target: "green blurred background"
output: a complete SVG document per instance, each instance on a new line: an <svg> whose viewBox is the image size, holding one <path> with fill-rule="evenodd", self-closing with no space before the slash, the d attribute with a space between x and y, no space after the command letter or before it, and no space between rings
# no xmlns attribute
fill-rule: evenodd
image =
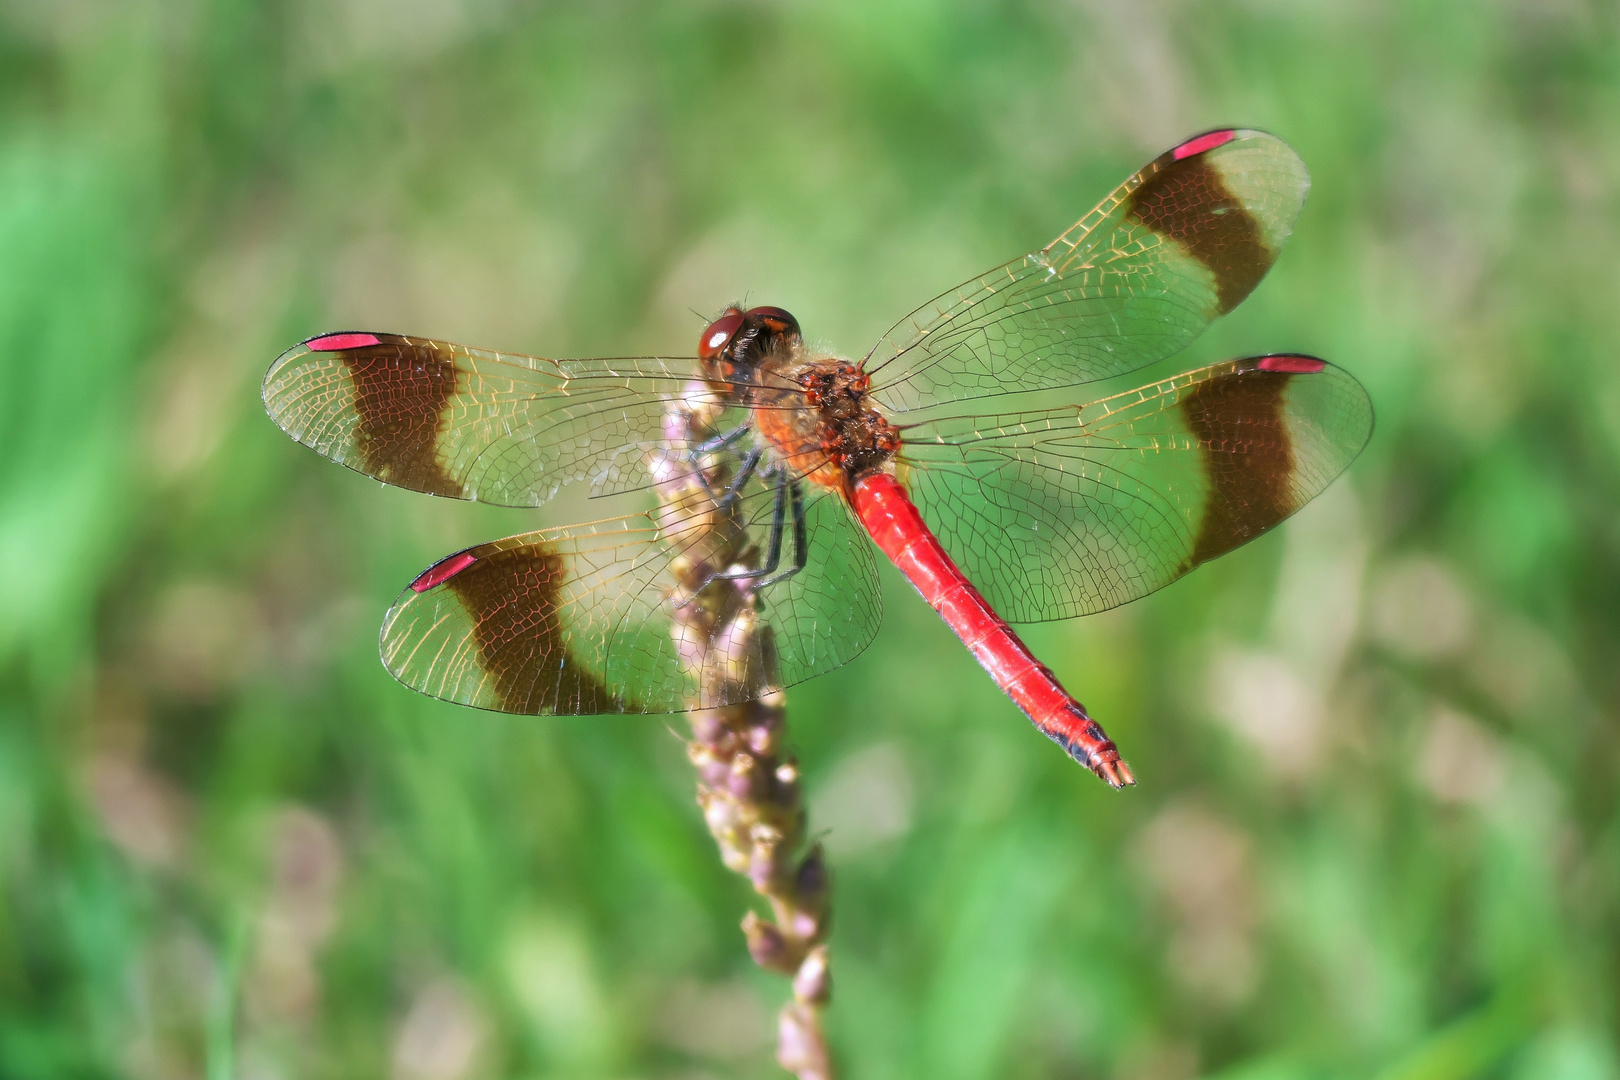
<svg viewBox="0 0 1620 1080"><path fill-rule="evenodd" d="M1112 793L1033 732L901 580L887 575L887 625L865 657L792 693L793 736L836 874L832 1040L849 1077L1601 1080L1617 1076L1620 967L1620 364L1620 13L1601 2L1395 3L819 0L654 4L478 0L7 0L0 26L0 1077L769 1078L773 1012L787 988L750 965L736 926L752 894L717 863L678 738L661 719L531 719L478 714L405 692L378 665L375 628L402 582L455 547L536 526L537 517L391 491L299 448L262 415L257 381L279 350L320 329L385 328L552 356L690 351L705 316L737 297L786 306L825 344L858 356L898 315L959 280L1047 241L1150 156L1204 127L1240 123L1275 131L1299 149L1315 183L1292 243L1251 301L1155 376L1238 353L1300 348L1332 358L1366 382L1380 429L1353 471L1286 527L1150 599L1093 619L1034 628L1029 642L1110 727L1143 783Z"/></svg>

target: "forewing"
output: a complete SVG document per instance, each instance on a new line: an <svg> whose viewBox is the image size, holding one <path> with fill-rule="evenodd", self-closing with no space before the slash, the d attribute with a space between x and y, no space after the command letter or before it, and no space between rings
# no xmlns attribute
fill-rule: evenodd
<svg viewBox="0 0 1620 1080"><path fill-rule="evenodd" d="M451 555L423 573L397 600L385 618L380 644L385 667L404 684L433 697L486 709L527 714L667 713L733 704L837 668L869 645L881 618L880 594L869 542L852 527L840 499L825 495L806 506L808 556L801 572L762 589L755 604L747 587L719 579L695 599L681 589L730 542L694 501L689 512L669 509L511 537ZM757 488L743 501L738 515L758 554L764 551L775 506L773 493ZM759 629L737 634L752 619ZM783 558L791 563L791 535Z"/></svg>
<svg viewBox="0 0 1620 1080"><path fill-rule="evenodd" d="M1371 436L1372 406L1361 384L1342 370L1307 356L1270 356L1228 361L1076 408L932 422L906 432L910 493L948 552L1008 621L1042 621L1093 613L1139 598L1270 529L1307 503L1351 463Z"/></svg>
<svg viewBox="0 0 1620 1080"><path fill-rule="evenodd" d="M1259 283L1290 233L1310 184L1303 162L1285 143L1261 131L1231 129L1206 133L1171 149L1128 179L1094 209L1047 246L966 283L899 321L865 360L879 400L895 411L908 411L951 400L1082 383L1127 373L1167 356L1190 343L1212 319L1233 309Z"/></svg>
<svg viewBox="0 0 1620 1080"><path fill-rule="evenodd" d="M565 482L586 481L600 494L645 484L644 455L661 441L660 424L667 395L677 392L694 374L693 360L650 358L558 361L468 348L446 342L387 334L341 333L312 338L282 355L269 369L262 388L269 416L295 439L339 463L392 485L432 494L511 506L535 506L549 499Z"/></svg>

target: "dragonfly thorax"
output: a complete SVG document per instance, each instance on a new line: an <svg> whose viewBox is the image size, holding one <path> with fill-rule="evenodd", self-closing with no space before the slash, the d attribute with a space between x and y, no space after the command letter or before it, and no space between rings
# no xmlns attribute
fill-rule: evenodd
<svg viewBox="0 0 1620 1080"><path fill-rule="evenodd" d="M795 354L784 361L774 358L761 367L768 387L756 395L754 412L760 436L794 473L822 486L848 491L859 478L882 469L899 448L899 434L870 397L868 376L858 365L838 358L808 358Z"/></svg>
<svg viewBox="0 0 1620 1080"><path fill-rule="evenodd" d="M753 417L761 438L792 472L822 486L847 491L863 476L882 469L900 446L899 434L868 393L867 373L844 358L804 358L800 349L790 355L768 359L759 371L766 385L752 395Z"/></svg>
<svg viewBox="0 0 1620 1080"><path fill-rule="evenodd" d="M798 381L804 390L806 404L816 411L819 448L849 483L882 468L898 449L900 441L898 433L870 398L868 375L858 366L847 361L834 359L809 364L800 372Z"/></svg>
<svg viewBox="0 0 1620 1080"><path fill-rule="evenodd" d="M861 477L884 467L900 446L898 434L870 397L868 376L859 365L837 358L808 358L797 320L782 308L763 306L744 310L733 304L706 328L699 341L699 355L711 380L725 385L733 396L754 410L760 434L791 471L828 487L847 488Z"/></svg>

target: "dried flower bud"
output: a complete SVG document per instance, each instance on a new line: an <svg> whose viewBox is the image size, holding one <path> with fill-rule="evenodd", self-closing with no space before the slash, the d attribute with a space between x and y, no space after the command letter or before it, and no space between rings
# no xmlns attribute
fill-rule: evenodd
<svg viewBox="0 0 1620 1080"><path fill-rule="evenodd" d="M765 710L763 715L747 728L746 738L749 748L759 757L772 757L777 754L781 726L779 714Z"/></svg>
<svg viewBox="0 0 1620 1080"><path fill-rule="evenodd" d="M831 1064L816 1009L795 1000L782 1009L779 1022L777 1061L783 1068L795 1073L802 1080L831 1080Z"/></svg>
<svg viewBox="0 0 1620 1080"><path fill-rule="evenodd" d="M761 791L763 779L758 759L750 753L739 753L733 758L727 782L727 790L738 799L746 799L757 797Z"/></svg>
<svg viewBox="0 0 1620 1080"><path fill-rule="evenodd" d="M780 849L774 841L756 839L753 846L752 855L748 868L748 875L756 890L766 895L771 895L778 891L778 886L785 876L778 856Z"/></svg>
<svg viewBox="0 0 1620 1080"><path fill-rule="evenodd" d="M813 947L801 963L792 983L795 998L802 1003L817 1005L825 1004L830 999L831 979L827 950L824 944Z"/></svg>
<svg viewBox="0 0 1620 1080"><path fill-rule="evenodd" d="M756 963L762 967L784 974L791 974L803 964L804 953L803 946L788 940L776 925L759 917L755 912L750 911L744 918L742 925L750 954Z"/></svg>
<svg viewBox="0 0 1620 1080"><path fill-rule="evenodd" d="M830 883L825 864L823 846L818 843L813 845L801 863L796 874L795 891L800 898L806 901L824 901Z"/></svg>
<svg viewBox="0 0 1620 1080"><path fill-rule="evenodd" d="M697 744L715 743L727 735L728 731L720 710L702 711L692 714L691 721L694 739Z"/></svg>
<svg viewBox="0 0 1620 1080"><path fill-rule="evenodd" d="M824 911L817 911L798 908L793 908L786 911L784 921L786 932L796 939L807 941L813 941L824 937L827 924Z"/></svg>
<svg viewBox="0 0 1620 1080"><path fill-rule="evenodd" d="M730 800L723 797L718 797L709 792L704 792L699 801L704 814L706 823L712 832L717 834L729 831L739 823L736 805Z"/></svg>

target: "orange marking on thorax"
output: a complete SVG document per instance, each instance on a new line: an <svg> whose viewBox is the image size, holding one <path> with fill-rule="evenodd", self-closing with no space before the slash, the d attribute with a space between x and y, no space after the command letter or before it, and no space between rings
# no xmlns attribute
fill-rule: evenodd
<svg viewBox="0 0 1620 1080"><path fill-rule="evenodd" d="M797 474L818 485L848 493L852 482L862 476L885 469L900 445L898 434L870 397L867 374L856 364L837 358L802 359L797 352L787 360L763 363L760 369L783 388L757 391L754 400L757 431Z"/></svg>

